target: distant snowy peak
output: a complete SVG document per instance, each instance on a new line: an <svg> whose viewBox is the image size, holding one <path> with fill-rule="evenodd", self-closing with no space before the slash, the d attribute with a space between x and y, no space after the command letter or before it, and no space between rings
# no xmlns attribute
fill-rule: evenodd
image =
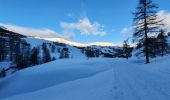
<svg viewBox="0 0 170 100"><path fill-rule="evenodd" d="M94 46L92 45L105 47L110 46L115 46L111 43L107 42L97 42L85 44L81 43L73 42L65 39L59 38L47 38L33 37L35 38L42 39L54 42L64 43L72 46L83 47L92 46Z"/></svg>

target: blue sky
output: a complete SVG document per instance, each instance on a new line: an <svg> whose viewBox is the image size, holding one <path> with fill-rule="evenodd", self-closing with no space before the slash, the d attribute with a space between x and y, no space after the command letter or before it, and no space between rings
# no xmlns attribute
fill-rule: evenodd
<svg viewBox="0 0 170 100"><path fill-rule="evenodd" d="M38 31L47 31L44 34L49 32L57 34L62 37L66 37L73 41L84 43L95 42L97 41L104 42L121 43L127 37L124 33L128 32L128 28L132 25L132 17L133 19L132 13L137 5L138 0L0 0L0 23L14 26L24 28L29 28L27 30L31 29L35 31L37 28L38 32L36 33L41 33ZM170 0L152 0L159 4L160 7L158 11L163 10L170 13L170 8L169 6Z"/></svg>

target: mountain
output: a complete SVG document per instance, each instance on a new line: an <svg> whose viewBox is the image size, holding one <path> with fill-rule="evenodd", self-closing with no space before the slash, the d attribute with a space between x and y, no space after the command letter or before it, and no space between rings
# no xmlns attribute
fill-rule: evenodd
<svg viewBox="0 0 170 100"><path fill-rule="evenodd" d="M47 46L49 53L50 51L51 58L60 59L62 55L63 50L65 50L65 53L68 53L68 57L63 57L66 58L76 58L99 57L123 57L122 53L123 48L118 46L113 46L112 44L108 43L101 43L97 42L97 43L86 44L82 44L74 42L71 42L67 40L58 38L48 39L50 38L46 39L37 37L26 37L28 38L24 38L30 45L31 43L31 48L39 48L40 52L39 57L41 58L43 52L42 51L42 46L44 42Z"/></svg>
<svg viewBox="0 0 170 100"><path fill-rule="evenodd" d="M125 54L123 50L123 47L119 46L112 46L114 45L110 43L96 42L97 43L84 44L73 42L64 39L58 38L42 38L31 36L25 36L15 32L9 30L5 28L0 28L1 33L0 42L1 49L0 56L0 62L5 62L7 61L8 65L4 63L0 69L0 77L5 75L5 71L8 75L8 72L12 73L18 70L19 70L32 66L38 65L60 59L80 59L99 58L108 58L125 57Z"/></svg>
<svg viewBox="0 0 170 100"><path fill-rule="evenodd" d="M74 42L61 38L43 38L37 37L35 38L47 40L49 41L62 43L67 44L73 46L82 47L93 46L91 45L100 46L113 46L113 44L108 42L97 42L84 44L82 43Z"/></svg>

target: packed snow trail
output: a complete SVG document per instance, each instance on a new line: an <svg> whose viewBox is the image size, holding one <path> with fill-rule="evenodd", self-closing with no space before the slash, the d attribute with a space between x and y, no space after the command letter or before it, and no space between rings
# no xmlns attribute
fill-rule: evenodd
<svg viewBox="0 0 170 100"><path fill-rule="evenodd" d="M164 58L166 59L161 61L161 59L148 65L140 63L136 63L122 59L104 59L83 61L79 61L75 62L73 59L72 65L81 66L78 64L80 64L88 69L90 68L94 69L91 71L95 73L95 74L86 76L87 77L80 77L75 80L75 79L68 81L63 82L59 84L54 85L34 91L35 92L25 92L24 94L18 93L17 95L7 98L1 99L4 100L57 100L111 100L170 100L170 69L168 66L169 56L167 60L167 58ZM74 68L79 68L77 67L71 67L71 69ZM71 78L72 76L68 77L65 78ZM88 72L84 73L88 75ZM29 88L34 88L30 86ZM69 67L65 67L66 69ZM96 69L97 69L97 73L96 73ZM14 85L10 84L13 86L16 86ZM4 92L0 90L2 93ZM57 64L61 65L60 63ZM74 69L73 72L75 71ZM89 70L84 70L87 71ZM70 74L72 73L67 73ZM19 76L20 77L23 75Z"/></svg>
<svg viewBox="0 0 170 100"><path fill-rule="evenodd" d="M170 87L169 82L170 84L170 78L166 78L156 73L152 73L146 70L149 70L144 68L142 68L139 64L138 66L130 63L124 62L122 62L121 66L115 66L114 69L114 76L115 78L113 91L114 93L114 99L112 100L170 100ZM145 66L147 66L146 64Z"/></svg>

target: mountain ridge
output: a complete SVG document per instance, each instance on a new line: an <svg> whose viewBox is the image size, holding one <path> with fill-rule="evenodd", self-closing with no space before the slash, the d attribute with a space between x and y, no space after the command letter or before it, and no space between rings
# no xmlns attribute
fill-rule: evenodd
<svg viewBox="0 0 170 100"><path fill-rule="evenodd" d="M114 45L113 43L107 42L99 42L85 43L74 42L63 38L44 38L33 36L27 36L29 37L37 39L41 39L51 41L52 42L56 42L63 43L73 46L81 47L94 46L108 47L113 46L120 46L118 45Z"/></svg>

